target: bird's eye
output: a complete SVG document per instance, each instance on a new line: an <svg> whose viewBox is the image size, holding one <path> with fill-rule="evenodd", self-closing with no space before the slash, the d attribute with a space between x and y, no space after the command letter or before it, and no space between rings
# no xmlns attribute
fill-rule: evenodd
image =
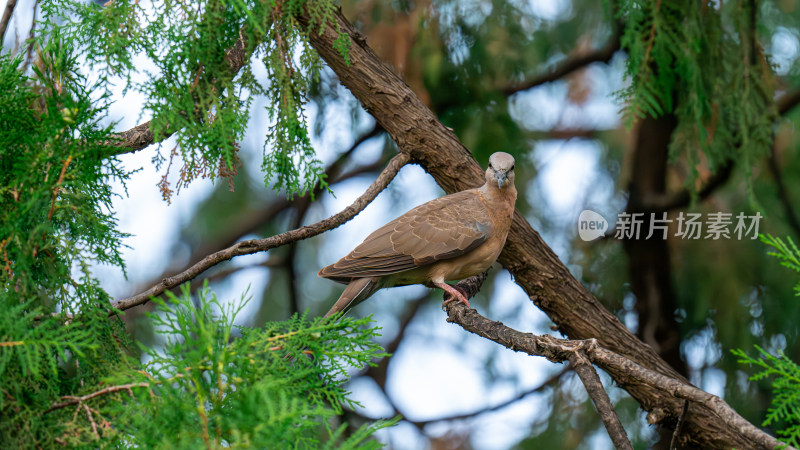
<svg viewBox="0 0 800 450"><path fill-rule="evenodd" d="M511 170L513 171L515 167L515 165L512 165L510 169Z"/></svg>
<svg viewBox="0 0 800 450"><path fill-rule="evenodd" d="M489 169L494 170L494 168L492 164L490 162L489 164Z"/></svg>

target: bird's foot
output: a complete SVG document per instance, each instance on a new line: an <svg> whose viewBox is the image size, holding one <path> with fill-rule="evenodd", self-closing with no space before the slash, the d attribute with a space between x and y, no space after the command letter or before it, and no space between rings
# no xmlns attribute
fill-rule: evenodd
<svg viewBox="0 0 800 450"><path fill-rule="evenodd" d="M450 294L450 298L443 301L443 307L454 301L457 301L465 305L469 308L471 308L470 304L466 297L465 292L461 288L447 284L447 283L442 282L440 283L433 283L438 287L444 290L449 294Z"/></svg>

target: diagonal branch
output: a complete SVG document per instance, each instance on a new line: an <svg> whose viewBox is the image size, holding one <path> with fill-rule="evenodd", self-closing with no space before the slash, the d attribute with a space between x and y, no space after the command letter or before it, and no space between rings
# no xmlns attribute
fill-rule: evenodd
<svg viewBox="0 0 800 450"><path fill-rule="evenodd" d="M580 378L597 409L600 414L603 423L616 449L626 449L634 450L623 427L610 401L608 394L603 387L600 379L596 371L585 355L579 351L570 355L568 359L571 365Z"/></svg>
<svg viewBox="0 0 800 450"><path fill-rule="evenodd" d="M565 368L560 370L538 385L530 389L524 391L500 403L478 410L467 413L430 419L417 421L404 418L407 421L418 427L422 427L428 424L432 423L470 419L481 415L490 412L498 411L521 400L530 395L542 391L545 387L555 385L564 374L568 372L570 368Z"/></svg>
<svg viewBox="0 0 800 450"><path fill-rule="evenodd" d="M308 202L307 198L303 197L294 202L282 197L277 197L274 201L254 212L249 212L239 217L232 217L228 226L210 239L204 239L202 243L194 248L187 260L193 262L201 259L207 255L224 249L234 244L244 236L256 232L282 212L302 202ZM337 183L365 174L380 171L384 166L384 155L371 163L357 167L343 173L343 168L350 155L364 142L380 134L383 130L377 125L365 133L354 142L349 149L344 152L325 169L325 178L331 186ZM177 267L171 263L168 269L158 275L140 283L139 287L150 286L165 278L185 270L189 267L182 265ZM323 191L318 182L312 192L316 195ZM216 279L222 278L216 273L212 276Z"/></svg>
<svg viewBox="0 0 800 450"><path fill-rule="evenodd" d="M458 421L470 419L480 416L486 413L498 411L503 409L525 398L530 395L540 392L546 387L555 385L561 378L566 373L570 371L570 367L565 367L552 375L538 385L534 387L521 392L514 396L500 403L466 413L421 420L410 419L396 408L391 398L386 397L392 405L394 410L392 415L399 415L403 416L402 420L411 424L421 430L426 426L433 423ZM358 414L365 419L371 421L383 420L379 417L367 417L357 411L349 410L353 413Z"/></svg>
<svg viewBox="0 0 800 450"><path fill-rule="evenodd" d="M366 191L350 205L335 215L316 223L295 229L264 239L256 239L239 242L230 247L207 256L184 271L173 276L165 278L159 283L147 290L134 296L116 301L111 304L115 310L124 310L148 302L151 298L194 278L211 267L237 256L256 253L264 251L314 236L337 227L352 219L377 197L386 187L403 166L409 162L409 156L404 154L398 154L389 163L380 175Z"/></svg>
<svg viewBox="0 0 800 450"><path fill-rule="evenodd" d="M615 35L606 45L590 53L577 55L569 56L545 73L539 76L515 85L510 86L502 90L502 93L507 96L550 82L556 81L573 72L596 62L601 62L605 63L609 62L617 51L620 50L620 41L619 36Z"/></svg>
<svg viewBox="0 0 800 450"><path fill-rule="evenodd" d="M0 45L2 45L11 17L17 4L17 0L8 0L2 17L0 20Z"/></svg>

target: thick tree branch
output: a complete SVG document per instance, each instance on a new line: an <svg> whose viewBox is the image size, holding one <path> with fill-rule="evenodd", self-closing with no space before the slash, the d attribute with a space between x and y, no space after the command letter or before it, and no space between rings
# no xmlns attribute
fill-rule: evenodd
<svg viewBox="0 0 800 450"><path fill-rule="evenodd" d="M155 142L155 136L150 127L151 121L147 121L128 130L112 135L113 140L108 143L121 149L114 154L117 155L136 152L147 147ZM170 136L168 135L162 137L165 138Z"/></svg>
<svg viewBox="0 0 800 450"><path fill-rule="evenodd" d="M314 236L337 227L353 218L375 199L380 192L384 190L389 183L403 166L408 163L410 158L404 154L399 154L392 159L380 175L365 192L350 205L340 212L319 222L263 239L256 239L239 242L230 247L207 256L184 271L171 277L166 278L148 290L128 298L115 301L112 305L115 310L125 310L144 303L164 292L196 277L206 270L220 263L231 259L236 256L256 253L264 251Z"/></svg>
<svg viewBox="0 0 800 450"><path fill-rule="evenodd" d="M328 25L319 33L310 33L310 42L343 83L397 143L400 152L408 155L428 172L446 192L451 193L478 186L483 182L483 172L470 153L416 96L408 87L366 44L365 40L341 14L337 14L335 26ZM520 214L516 212L507 242L499 260L512 274L534 303L554 321L561 332L574 339L597 338L601 346L627 358L641 368L645 368L681 386L686 381L649 347L633 336L617 318L603 307L569 271ZM751 448L757 445L727 421L722 419L708 403L697 403L687 418L683 440L702 447L722 447ZM623 371L608 372L623 387L649 412L657 408L665 413L662 418L668 426L674 426L681 412L683 402L671 394L646 383L628 383L629 375ZM349 64L343 60L334 43L339 37L339 29L350 36ZM300 17L301 22L307 23L307 19Z"/></svg>

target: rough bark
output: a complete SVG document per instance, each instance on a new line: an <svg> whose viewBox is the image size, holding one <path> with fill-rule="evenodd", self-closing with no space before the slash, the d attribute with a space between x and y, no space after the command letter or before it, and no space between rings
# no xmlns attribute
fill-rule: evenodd
<svg viewBox="0 0 800 450"><path fill-rule="evenodd" d="M420 164L446 192L450 193L481 185L483 172L470 153L415 95L395 73L379 59L349 22L339 14L335 26L328 26L319 33L311 35L311 43L343 83L394 139L400 152L408 154L413 162ZM534 303L556 323L558 330L573 339L596 338L603 347L622 355L641 366L655 371L680 383L688 382L648 346L630 333L618 319L604 308L567 269L522 216L517 213L505 248L498 261L509 270ZM703 404L693 404L684 424L683 443L708 448L761 448L758 444L745 437L740 431L729 427L726 421ZM605 370L648 411L659 411L650 417L673 428L681 413L683 402L672 394L634 382L624 370L597 364ZM339 36L337 28L350 36L349 66L332 44Z"/></svg>

